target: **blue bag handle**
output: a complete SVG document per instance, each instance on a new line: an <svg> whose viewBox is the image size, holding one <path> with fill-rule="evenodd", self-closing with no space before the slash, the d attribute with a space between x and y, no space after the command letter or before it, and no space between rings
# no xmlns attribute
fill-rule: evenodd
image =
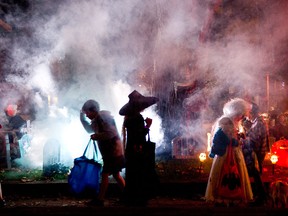
<svg viewBox="0 0 288 216"><path fill-rule="evenodd" d="M93 142L92 141L94 148L94 152L95 154L93 154L93 158L96 162L98 159L98 153L96 145L94 139ZM89 146L92 140L91 137L83 153L83 157L87 157L85 156ZM94 157L96 155L96 160Z"/></svg>

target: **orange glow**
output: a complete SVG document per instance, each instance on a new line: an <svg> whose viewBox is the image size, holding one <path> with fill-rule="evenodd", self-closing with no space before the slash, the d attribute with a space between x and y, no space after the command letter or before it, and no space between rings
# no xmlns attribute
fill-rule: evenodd
<svg viewBox="0 0 288 216"><path fill-rule="evenodd" d="M207 151L209 152L211 149L211 144L210 146L211 140L211 133L208 132L207 135Z"/></svg>
<svg viewBox="0 0 288 216"><path fill-rule="evenodd" d="M270 162L271 160L272 164L276 164L278 161L278 156L274 154L272 156L271 154Z"/></svg>
<svg viewBox="0 0 288 216"><path fill-rule="evenodd" d="M284 139L280 140L279 140L272 144L271 151L272 154L270 159L270 161L273 156L273 155L277 156L277 165L280 166L288 167L288 140Z"/></svg>
<svg viewBox="0 0 288 216"><path fill-rule="evenodd" d="M200 153L199 158L200 162L204 162L206 159L206 153Z"/></svg>

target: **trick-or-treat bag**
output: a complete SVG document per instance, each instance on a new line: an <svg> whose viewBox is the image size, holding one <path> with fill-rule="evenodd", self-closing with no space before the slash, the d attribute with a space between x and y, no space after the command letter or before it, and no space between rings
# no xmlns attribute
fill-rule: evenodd
<svg viewBox="0 0 288 216"><path fill-rule="evenodd" d="M228 147L228 153L227 151L226 161L224 162L222 171L220 177L220 181L218 191L218 196L223 198L230 199L242 199L243 197L243 191L241 185L241 180L238 168L233 154L232 143L230 143Z"/></svg>
<svg viewBox="0 0 288 216"><path fill-rule="evenodd" d="M95 142L90 139L88 143L82 156L74 159L74 165L71 170L70 174L68 176L68 183L72 193L78 196L82 195L87 194L97 195L99 191L100 185L100 176L102 169L102 165L98 160L97 148ZM88 155L87 149L88 150L90 145L93 145L93 157L89 160Z"/></svg>
<svg viewBox="0 0 288 216"><path fill-rule="evenodd" d="M156 196L157 190L159 187L159 181L158 176L156 171L155 154L156 143L151 141L149 133L148 134L148 139L143 147L144 158L145 162L145 174L146 172L145 179L147 183L146 186L148 187L145 189L148 196L148 197L152 197L151 198Z"/></svg>

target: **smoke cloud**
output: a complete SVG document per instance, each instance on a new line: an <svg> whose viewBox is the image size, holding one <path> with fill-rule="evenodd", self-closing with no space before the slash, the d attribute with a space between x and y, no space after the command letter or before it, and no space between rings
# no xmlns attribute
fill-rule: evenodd
<svg viewBox="0 0 288 216"><path fill-rule="evenodd" d="M5 86L1 86L1 106L2 110L9 103L17 102L20 96L29 104L33 104L37 112L35 119L31 123L31 145L27 151L27 161L22 158L22 163L31 166L41 166L43 159L43 146L51 139L57 139L61 146L61 161L66 164L71 164L74 158L81 155L90 137L84 130L79 120L79 111L85 101L92 98L98 101L101 109L109 110L114 115L120 134L123 119L117 112L128 100L128 94L135 89L147 96L158 96L161 101L143 112L144 117L152 117L151 139L157 143L157 147L169 148L172 139L179 135L191 136L199 143L198 150L205 150L207 134L210 130L210 125L222 112L222 105L230 97L238 96L252 98L262 107L263 111L267 111L266 84L267 75L278 76L286 64L283 58L284 46L287 42L287 32L286 17L288 2L279 0L269 1L265 0L243 1L160 0L107 0L45 0L43 1L31 1L29 9L15 14L8 14L3 18L14 27L11 33L6 33L1 40L2 50L6 50L6 58L1 67L3 74ZM186 89L191 89L188 95Z"/></svg>

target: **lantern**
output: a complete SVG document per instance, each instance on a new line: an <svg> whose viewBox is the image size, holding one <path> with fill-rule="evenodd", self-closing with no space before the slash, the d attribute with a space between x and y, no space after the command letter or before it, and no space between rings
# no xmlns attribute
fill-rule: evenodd
<svg viewBox="0 0 288 216"><path fill-rule="evenodd" d="M276 164L278 161L278 156L274 154L272 156L271 154L270 161L273 163L271 164Z"/></svg>
<svg viewBox="0 0 288 216"><path fill-rule="evenodd" d="M200 153L199 158L199 159L201 163L205 161L206 159L206 153Z"/></svg>
<svg viewBox="0 0 288 216"><path fill-rule="evenodd" d="M271 154L270 160L272 163L272 174L274 174L275 166L275 165L278 161L278 156L274 154L272 156Z"/></svg>
<svg viewBox="0 0 288 216"><path fill-rule="evenodd" d="M274 157L273 158L276 156L277 157L277 162L276 160L275 164L276 162L278 166L288 167L288 140L284 139L281 139L272 144L271 151L274 155ZM270 159L273 164L272 157L273 156L272 154ZM275 159L273 159L273 160L275 160L276 158Z"/></svg>

